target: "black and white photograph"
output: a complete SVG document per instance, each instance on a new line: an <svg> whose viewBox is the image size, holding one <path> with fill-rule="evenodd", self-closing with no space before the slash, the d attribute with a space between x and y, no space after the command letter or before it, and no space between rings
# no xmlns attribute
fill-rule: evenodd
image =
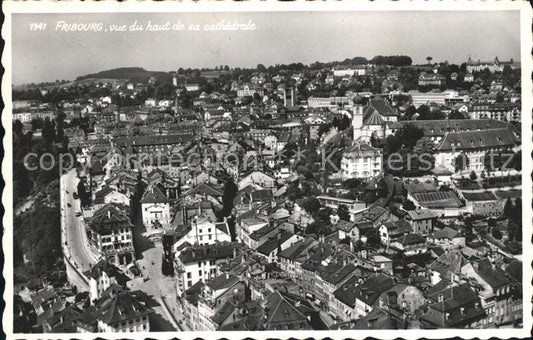
<svg viewBox="0 0 533 340"><path fill-rule="evenodd" d="M201 11L152 10L100 10L46 10L10 3L2 32L6 45L2 59L6 72L3 77L4 177L4 301L4 325L8 338L81 338L84 333L106 333L103 338L147 336L161 332L195 335L221 331L206 338L222 338L239 331L249 337L337 337L358 330L367 335L412 338L466 335L486 337L528 336L531 328L531 77L531 7L526 3L503 2L488 9L432 9L373 10L371 1L364 10L296 10L210 10L205 2Z"/></svg>

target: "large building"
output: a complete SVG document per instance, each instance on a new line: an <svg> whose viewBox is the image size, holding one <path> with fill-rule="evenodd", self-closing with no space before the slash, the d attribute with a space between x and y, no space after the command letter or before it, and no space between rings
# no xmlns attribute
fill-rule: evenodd
<svg viewBox="0 0 533 340"><path fill-rule="evenodd" d="M500 62L498 57L495 57L493 61L475 61L469 57L467 64L467 72L471 73L475 72L479 72L486 69L490 71L491 73L502 72L505 66L509 66L512 70L513 69L520 67L514 62L512 57L509 62Z"/></svg>
<svg viewBox="0 0 533 340"><path fill-rule="evenodd" d="M236 257L238 252L236 244L224 242L211 245L195 245L186 247L181 249L177 249L174 266L176 274L176 287L178 296L182 296L184 292L195 284L200 281L205 282L221 274L220 265L227 263L232 259Z"/></svg>
<svg viewBox="0 0 533 340"><path fill-rule="evenodd" d="M392 108L388 102L383 99L373 99L365 106L356 105L353 109L352 120L353 136L354 140L370 143L372 137L377 138L383 138L390 134L390 126L398 121L398 113Z"/></svg>
<svg viewBox="0 0 533 340"><path fill-rule="evenodd" d="M509 126L506 128L502 128L474 131L452 132L446 133L435 149L435 167L444 167L451 171L456 171L456 158L461 156L465 158L463 171L471 171L480 172L486 169L485 158L488 153L492 152L496 155L503 153L512 153L514 149L520 145L520 134L514 127Z"/></svg>
<svg viewBox="0 0 533 340"><path fill-rule="evenodd" d="M171 223L170 203L168 199L161 191L158 186L154 185L147 189L143 197L140 202L141 204L142 217L143 223L146 228L155 228L159 226L166 227Z"/></svg>
<svg viewBox="0 0 533 340"><path fill-rule="evenodd" d="M122 206L114 204L107 204L95 212L93 216L88 221L86 230L87 234L87 238L92 249L99 255L110 263L119 266L125 266L131 263L135 260L135 255L133 241L132 225L129 217Z"/></svg>
<svg viewBox="0 0 533 340"><path fill-rule="evenodd" d="M445 84L446 79L445 78L445 77L437 73L427 73L423 72L419 75L418 84L420 86L430 86L439 87Z"/></svg>
<svg viewBox="0 0 533 340"><path fill-rule="evenodd" d="M383 156L381 151L367 144L357 142L355 145L344 151L341 161L341 174L343 180L351 178L363 178L376 177L380 175L383 167Z"/></svg>
<svg viewBox="0 0 533 340"><path fill-rule="evenodd" d="M469 114L470 118L474 120L485 119L491 119L503 121L521 121L521 111L520 106L516 103L476 103L472 104L469 110Z"/></svg>

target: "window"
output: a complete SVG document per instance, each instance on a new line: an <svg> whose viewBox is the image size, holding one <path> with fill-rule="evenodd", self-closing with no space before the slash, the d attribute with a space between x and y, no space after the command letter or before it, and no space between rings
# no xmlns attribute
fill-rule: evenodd
<svg viewBox="0 0 533 340"><path fill-rule="evenodd" d="M191 272L187 272L187 277L188 279L192 278L192 273Z"/></svg>

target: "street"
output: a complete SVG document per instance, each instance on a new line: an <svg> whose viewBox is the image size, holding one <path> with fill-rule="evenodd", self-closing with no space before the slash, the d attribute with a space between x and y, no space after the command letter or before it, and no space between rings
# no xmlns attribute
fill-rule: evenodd
<svg viewBox="0 0 533 340"><path fill-rule="evenodd" d="M61 229L66 233L65 237L67 250L71 260L78 269L83 272L90 270L91 266L97 262L96 256L90 252L89 247L86 241L85 229L82 221L82 217L77 217L75 213L81 211L80 205L80 201L73 198L72 193L77 192L77 185L78 181L75 170L72 170L61 176L60 191L61 189L61 223L65 227Z"/></svg>

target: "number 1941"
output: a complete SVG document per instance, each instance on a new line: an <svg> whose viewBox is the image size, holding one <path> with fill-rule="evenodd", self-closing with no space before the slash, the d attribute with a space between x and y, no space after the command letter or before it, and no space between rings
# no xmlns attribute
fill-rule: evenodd
<svg viewBox="0 0 533 340"><path fill-rule="evenodd" d="M42 31L46 30L47 23L31 23L29 26L30 31Z"/></svg>

